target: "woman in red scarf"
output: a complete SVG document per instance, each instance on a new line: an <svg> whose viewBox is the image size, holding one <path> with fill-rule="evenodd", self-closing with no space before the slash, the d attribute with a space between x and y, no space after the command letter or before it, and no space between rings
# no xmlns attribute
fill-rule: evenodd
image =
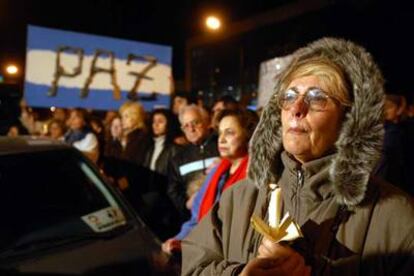
<svg viewBox="0 0 414 276"><path fill-rule="evenodd" d="M165 252L170 253L174 251L180 251L181 240L186 237L189 233L218 200L223 192L238 181L246 177L247 166L248 162L248 143L258 121L258 117L256 113L248 110L223 110L218 116L219 128L218 149L220 154L221 160L217 166L211 170L195 198L191 210L192 216L190 220L183 224L180 233L163 243L162 247Z"/></svg>

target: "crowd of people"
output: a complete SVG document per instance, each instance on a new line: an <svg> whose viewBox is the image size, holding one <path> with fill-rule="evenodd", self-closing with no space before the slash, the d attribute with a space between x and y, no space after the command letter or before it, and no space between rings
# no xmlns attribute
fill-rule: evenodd
<svg viewBox="0 0 414 276"><path fill-rule="evenodd" d="M411 182L414 120L414 108L401 96L391 94L384 96L382 75L369 54L356 44L337 39L322 39L296 52L292 62L281 76L273 95L259 116L256 112L244 108L231 96L222 96L209 108L192 102L186 94L176 94L169 109L155 109L148 114L139 102L125 102L118 111L108 111L102 119L85 110L56 108L51 118L42 124L33 119L26 106L22 106L21 124L10 128L9 135L36 134L48 136L74 146L99 166L111 182L122 191L138 213L163 242L162 249L169 254L183 252L183 274L188 275L271 275L333 275L384 274L388 272L413 273L414 227L414 210L412 198L389 185L388 181L411 195L414 189ZM291 217L301 230L301 238L289 243L275 243L255 232L250 223L252 214L269 220L270 198L281 189L282 213Z"/></svg>
<svg viewBox="0 0 414 276"><path fill-rule="evenodd" d="M225 115L231 117L243 127L233 130L225 128L223 136L227 137L235 131L244 137L242 142L243 154L247 154L248 141L244 121L249 120L248 132L250 136L259 117L254 111L248 111L229 95L223 96L216 100L211 109L203 106L186 93L178 93L174 96L171 109L160 108L147 112L139 102L127 101L116 111L107 111L103 116L97 116L94 111L78 108L70 109L54 108L47 120L42 121L38 120L35 112L22 101L20 122L12 126L9 131L8 136L27 135L37 135L64 142L76 148L99 167L113 185L119 188L150 228L163 240L176 236L180 231L182 224L191 218L193 202L197 195L197 209L202 199L198 191L201 187L204 191L209 183L204 180L210 177L209 172L215 170L220 163L220 143L228 147L227 151L233 151L233 143L227 144L227 138L220 139L219 124L221 120L220 114L226 110L234 113ZM165 252L173 253L174 249L164 245ZM247 158L245 158L242 175L245 176ZM214 200L208 204L213 205ZM237 132L242 130L243 134Z"/></svg>

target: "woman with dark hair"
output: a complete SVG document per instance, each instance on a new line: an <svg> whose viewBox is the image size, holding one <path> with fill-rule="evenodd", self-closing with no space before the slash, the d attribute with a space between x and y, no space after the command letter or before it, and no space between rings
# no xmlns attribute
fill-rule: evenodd
<svg viewBox="0 0 414 276"><path fill-rule="evenodd" d="M172 238L164 242L162 246L163 251L167 253L172 253L176 251L180 251L181 246L181 242L201 220L208 212L216 201L218 201L223 191L230 187L238 181L244 179L246 176L248 161L248 145L258 121L258 116L253 112L246 110L228 110L224 109L217 114L218 130L218 148L221 160L210 172L206 177L200 189L195 195L191 208L191 218L183 224L179 233Z"/></svg>
<svg viewBox="0 0 414 276"><path fill-rule="evenodd" d="M166 238L176 231L174 220L176 220L175 215L171 210L175 210L166 193L168 180L168 165L173 156L177 153L180 147L173 142L175 135L173 128L172 121L172 113L166 109L157 109L152 112L150 120L150 131L151 140L144 157L143 166L147 169L146 176L147 174L145 191L142 196L145 211L144 218L151 229L162 239Z"/></svg>
<svg viewBox="0 0 414 276"><path fill-rule="evenodd" d="M170 111L166 109L155 109L151 115L150 123L151 123L150 133L152 138L151 144L146 152L144 160L144 166L158 173L167 176L167 168L168 162L171 158L177 151L178 147L173 141L175 137L174 129L172 123L172 115Z"/></svg>

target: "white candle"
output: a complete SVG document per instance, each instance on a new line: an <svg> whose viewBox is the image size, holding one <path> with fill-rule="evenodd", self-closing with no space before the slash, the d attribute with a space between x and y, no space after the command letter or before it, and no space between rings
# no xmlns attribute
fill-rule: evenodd
<svg viewBox="0 0 414 276"><path fill-rule="evenodd" d="M270 203L269 201L268 211L269 217L268 215L269 221L269 225L273 228L277 228L279 227L282 208L281 191L281 189L275 184L270 184L271 192Z"/></svg>

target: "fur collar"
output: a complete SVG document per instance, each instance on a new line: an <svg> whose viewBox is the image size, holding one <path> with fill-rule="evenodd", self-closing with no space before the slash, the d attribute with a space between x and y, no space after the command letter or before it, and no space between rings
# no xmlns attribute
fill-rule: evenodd
<svg viewBox="0 0 414 276"><path fill-rule="evenodd" d="M332 38L324 38L296 51L292 63L315 56L326 56L342 68L351 82L353 103L351 108L346 114L339 137L335 145L337 153L331 162L329 172L329 176L334 186L334 192L338 203L346 205L351 208L361 203L365 197L370 175L380 158L384 133L383 126L383 78L379 69L368 52L360 46L348 41ZM250 142L250 159L248 171L248 175L258 187L264 187L271 183L276 183L280 177L278 168L282 166L280 159L280 155L283 150L282 142L280 110L276 102L276 95L281 91L278 83L274 93L264 108L258 125Z"/></svg>

